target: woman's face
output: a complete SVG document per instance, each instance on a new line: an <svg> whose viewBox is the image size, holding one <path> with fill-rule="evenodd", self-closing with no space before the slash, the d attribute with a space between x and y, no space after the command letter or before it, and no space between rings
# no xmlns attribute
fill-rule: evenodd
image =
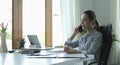
<svg viewBox="0 0 120 65"><path fill-rule="evenodd" d="M92 27L91 24L92 24L87 15L86 14L82 14L81 19L81 21L82 29L86 30L91 28Z"/></svg>

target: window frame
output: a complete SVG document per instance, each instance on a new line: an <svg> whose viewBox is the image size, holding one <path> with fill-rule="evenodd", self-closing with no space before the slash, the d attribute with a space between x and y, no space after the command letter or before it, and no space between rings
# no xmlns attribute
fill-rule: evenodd
<svg viewBox="0 0 120 65"><path fill-rule="evenodd" d="M12 0L12 9L13 7L12 12L12 49L17 49L18 47L18 42L21 38L22 40L22 0ZM45 0L45 47L52 47L52 0Z"/></svg>

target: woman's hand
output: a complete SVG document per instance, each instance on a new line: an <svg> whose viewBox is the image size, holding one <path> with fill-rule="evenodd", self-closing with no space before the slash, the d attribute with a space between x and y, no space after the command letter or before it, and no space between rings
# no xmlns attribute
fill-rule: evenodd
<svg viewBox="0 0 120 65"><path fill-rule="evenodd" d="M78 25L74 30L73 34L71 35L70 39L73 40L73 39L79 32L78 27L79 29Z"/></svg>
<svg viewBox="0 0 120 65"><path fill-rule="evenodd" d="M64 49L65 52L69 54L80 53L78 50L76 50L69 46L65 46Z"/></svg>
<svg viewBox="0 0 120 65"><path fill-rule="evenodd" d="M75 34L79 33L79 29L78 31L79 27L78 25L77 27L75 27L73 35L74 34Z"/></svg>
<svg viewBox="0 0 120 65"><path fill-rule="evenodd" d="M72 49L73 48L69 46L65 46L64 49L65 52L70 52Z"/></svg>

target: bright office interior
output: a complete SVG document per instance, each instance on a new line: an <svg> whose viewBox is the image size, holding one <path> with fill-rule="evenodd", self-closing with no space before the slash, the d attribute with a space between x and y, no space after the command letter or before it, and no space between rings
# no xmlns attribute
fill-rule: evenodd
<svg viewBox="0 0 120 65"><path fill-rule="evenodd" d="M100 25L104 25L107 24L112 23L113 29L113 33L116 34L117 39L120 40L120 34L119 36L120 30L120 25L119 27L120 21L120 1L118 0L49 0L52 1L52 16L50 20L52 20L51 25L52 35L51 33L52 41L52 46L63 46L66 39L71 35L74 28L76 26L80 23L80 17L83 11L90 9L94 11L95 11L96 15ZM22 0L22 37L25 38L26 42L26 47L30 46L28 45L30 44L26 35L30 34L34 34L38 35L39 40L43 47L45 47L45 42L46 24L46 13L45 15L46 10L45 1L48 1L46 0ZM13 14L12 13L13 8L12 5L14 0L0 0L0 25L3 21L5 25L8 23L7 30L7 45L8 49L12 49L12 32L13 28L12 17ZM111 54L109 58L109 64L119 63L120 58L119 53L120 55L120 43L116 42L113 42Z"/></svg>

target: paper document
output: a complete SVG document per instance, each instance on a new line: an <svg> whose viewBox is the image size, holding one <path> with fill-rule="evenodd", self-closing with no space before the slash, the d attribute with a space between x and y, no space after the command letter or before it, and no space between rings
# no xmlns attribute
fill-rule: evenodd
<svg viewBox="0 0 120 65"><path fill-rule="evenodd" d="M45 58L56 58L57 54L55 53L51 53L43 51L42 51L39 53L28 54L27 57L32 57Z"/></svg>
<svg viewBox="0 0 120 65"><path fill-rule="evenodd" d="M26 57L31 58L56 58L57 55L55 54L51 55L40 55L36 56L34 55L30 56L30 55Z"/></svg>
<svg viewBox="0 0 120 65"><path fill-rule="evenodd" d="M63 58L61 57L66 58L75 58L86 57L84 54L70 54L64 53L60 53L60 55L59 53L57 57L59 58Z"/></svg>
<svg viewBox="0 0 120 65"><path fill-rule="evenodd" d="M28 57L33 58L83 58L87 57L83 54L70 54L64 53L60 53L58 54L52 54L40 55L28 55Z"/></svg>
<svg viewBox="0 0 120 65"><path fill-rule="evenodd" d="M41 50L51 50L55 48L52 47L44 47L46 48L41 48Z"/></svg>
<svg viewBox="0 0 120 65"><path fill-rule="evenodd" d="M62 48L56 48L49 51L53 52L64 52L64 49Z"/></svg>

